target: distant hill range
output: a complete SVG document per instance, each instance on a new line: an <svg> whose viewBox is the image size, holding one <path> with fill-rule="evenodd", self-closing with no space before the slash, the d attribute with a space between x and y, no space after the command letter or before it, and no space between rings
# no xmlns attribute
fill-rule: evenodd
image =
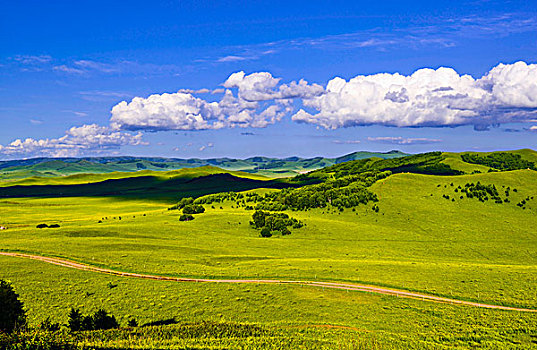
<svg viewBox="0 0 537 350"><path fill-rule="evenodd" d="M383 159L389 159L407 156L408 154L398 151L392 151L384 153L364 152L355 152L336 158L317 157L313 158L290 157L286 158L252 157L244 159L220 158L204 159L194 158L188 159L152 157L133 157L129 156L109 157L65 158L36 158L20 160L0 161L0 177L5 180L10 179L18 179L30 177L51 177L87 173L132 172L142 170L165 171L206 166L214 166L225 170L240 171L273 177L285 177L307 172L348 161L377 157Z"/></svg>

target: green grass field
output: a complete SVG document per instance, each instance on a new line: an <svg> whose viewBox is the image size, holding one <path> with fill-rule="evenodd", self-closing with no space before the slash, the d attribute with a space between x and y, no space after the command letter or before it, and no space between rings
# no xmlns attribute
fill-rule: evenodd
<svg viewBox="0 0 537 350"><path fill-rule="evenodd" d="M374 184L371 189L378 197L379 212L372 211L372 205L361 205L353 209L322 208L286 213L306 223L305 228L293 229L291 235L260 238L259 232L248 226L252 213L229 202L205 205L206 212L190 222L178 222L179 211L166 209L173 203L159 200L111 197L21 198L0 199L0 224L9 228L0 232L1 249L61 257L124 271L171 276L245 279L296 279L324 281L344 281L384 286L471 301L537 309L537 172L529 170L454 176L437 176L402 173L393 175ZM58 322L66 322L66 313L72 305L88 312L103 307L119 317L122 325L132 316L143 322L174 317L182 323L208 321L256 324L276 332L267 339L289 339L288 348L296 348L304 342L303 348L346 348L353 343L364 348L499 348L531 348L537 343L537 319L536 314L482 309L370 294L289 285L180 283L123 278L75 270L17 258L0 257L0 278L11 280L29 310L30 322L35 325L49 315ZM510 202L499 204L460 197L455 188L477 182L495 185L499 190L511 187ZM58 229L36 229L39 223L59 223ZM121 343L110 340L98 346L121 347ZM348 328L326 330L318 325L334 325ZM259 338L253 349L271 341ZM177 338L177 348L192 346ZM532 196L523 209L515 204ZM253 189L261 193L276 190Z"/></svg>

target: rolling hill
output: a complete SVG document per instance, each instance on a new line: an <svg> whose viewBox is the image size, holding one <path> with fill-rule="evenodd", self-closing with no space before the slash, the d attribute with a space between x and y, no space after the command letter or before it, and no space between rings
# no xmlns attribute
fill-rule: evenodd
<svg viewBox="0 0 537 350"><path fill-rule="evenodd" d="M386 153L362 152L356 152L336 158L317 157L313 158L287 157L283 159L264 157L252 157L245 159L217 158L209 159L202 159L194 158L190 159L147 157L106 157L84 158L37 158L21 160L0 161L0 180L10 180L31 177L46 177L65 176L84 173L91 173L134 172L143 170L162 171L209 166L213 166L232 171L241 171L273 177L280 177L291 176L347 161L375 157L386 159L406 156L407 154L397 151L391 151Z"/></svg>
<svg viewBox="0 0 537 350"><path fill-rule="evenodd" d="M2 249L0 279L11 280L28 311L29 323L37 328L45 319L65 324L70 307L88 314L102 308L115 315L123 328L104 331L82 331L69 338L78 345L99 349L152 348L359 349L534 349L537 337L537 255L537 171L532 169L534 150L486 153L448 153L434 152L384 159L377 157L341 162L287 179L271 179L255 174L231 171L209 166L170 171L144 171L31 178L5 184L0 190L13 198L0 198L0 217ZM305 224L285 234L272 229L270 237L262 237L259 229L250 224L257 210L272 213L272 222L287 215ZM195 220L181 221L182 209L169 204L189 195L192 205L202 205L205 212L194 214ZM402 291L413 298L370 292L374 289ZM451 302L435 303L419 295L449 299ZM124 327L132 319L144 324L164 325ZM20 258L16 254L46 258L52 265L38 259ZM480 307L484 304L507 307L503 310ZM151 280L128 276L153 275ZM219 336L206 337L207 328ZM308 285L288 281L312 281ZM92 268L72 269L78 264Z"/></svg>

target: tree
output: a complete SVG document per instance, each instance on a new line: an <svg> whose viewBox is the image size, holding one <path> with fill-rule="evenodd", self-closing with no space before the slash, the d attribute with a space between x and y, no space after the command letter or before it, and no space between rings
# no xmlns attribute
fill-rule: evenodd
<svg viewBox="0 0 537 350"><path fill-rule="evenodd" d="M252 216L253 222L253 226L256 228L260 228L265 226L265 219L266 213L262 211L258 210L254 212L254 213Z"/></svg>
<svg viewBox="0 0 537 350"><path fill-rule="evenodd" d="M82 325L84 317L83 316L79 309L71 308L71 309L68 315L68 328L73 332L82 330Z"/></svg>
<svg viewBox="0 0 537 350"><path fill-rule="evenodd" d="M26 315L23 307L23 303L19 300L19 296L13 289L10 283L0 279L0 330L9 334L26 323Z"/></svg>
<svg viewBox="0 0 537 350"><path fill-rule="evenodd" d="M94 313L93 318L92 316L93 322L93 329L98 330L102 329L106 330L107 329L117 328L120 326L119 325L116 319L113 315L109 315L105 310L101 309Z"/></svg>
<svg viewBox="0 0 537 350"><path fill-rule="evenodd" d="M267 227L266 226L262 228L260 233L262 237L271 237L272 235L271 230Z"/></svg>

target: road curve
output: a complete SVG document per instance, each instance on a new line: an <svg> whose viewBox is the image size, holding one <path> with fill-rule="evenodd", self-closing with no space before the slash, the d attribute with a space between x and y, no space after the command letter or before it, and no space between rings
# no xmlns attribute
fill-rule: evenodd
<svg viewBox="0 0 537 350"><path fill-rule="evenodd" d="M480 303L454 299L437 296L380 287L338 282L321 282L315 281L255 279L212 279L171 277L124 272L93 266L60 258L10 252L0 252L0 256L5 256L32 259L60 266L81 270L108 274L118 276L177 282L193 282L216 283L244 283L267 284L292 284L343 290L352 291L359 291L427 301L492 309L526 312L537 312L537 309L530 309Z"/></svg>

